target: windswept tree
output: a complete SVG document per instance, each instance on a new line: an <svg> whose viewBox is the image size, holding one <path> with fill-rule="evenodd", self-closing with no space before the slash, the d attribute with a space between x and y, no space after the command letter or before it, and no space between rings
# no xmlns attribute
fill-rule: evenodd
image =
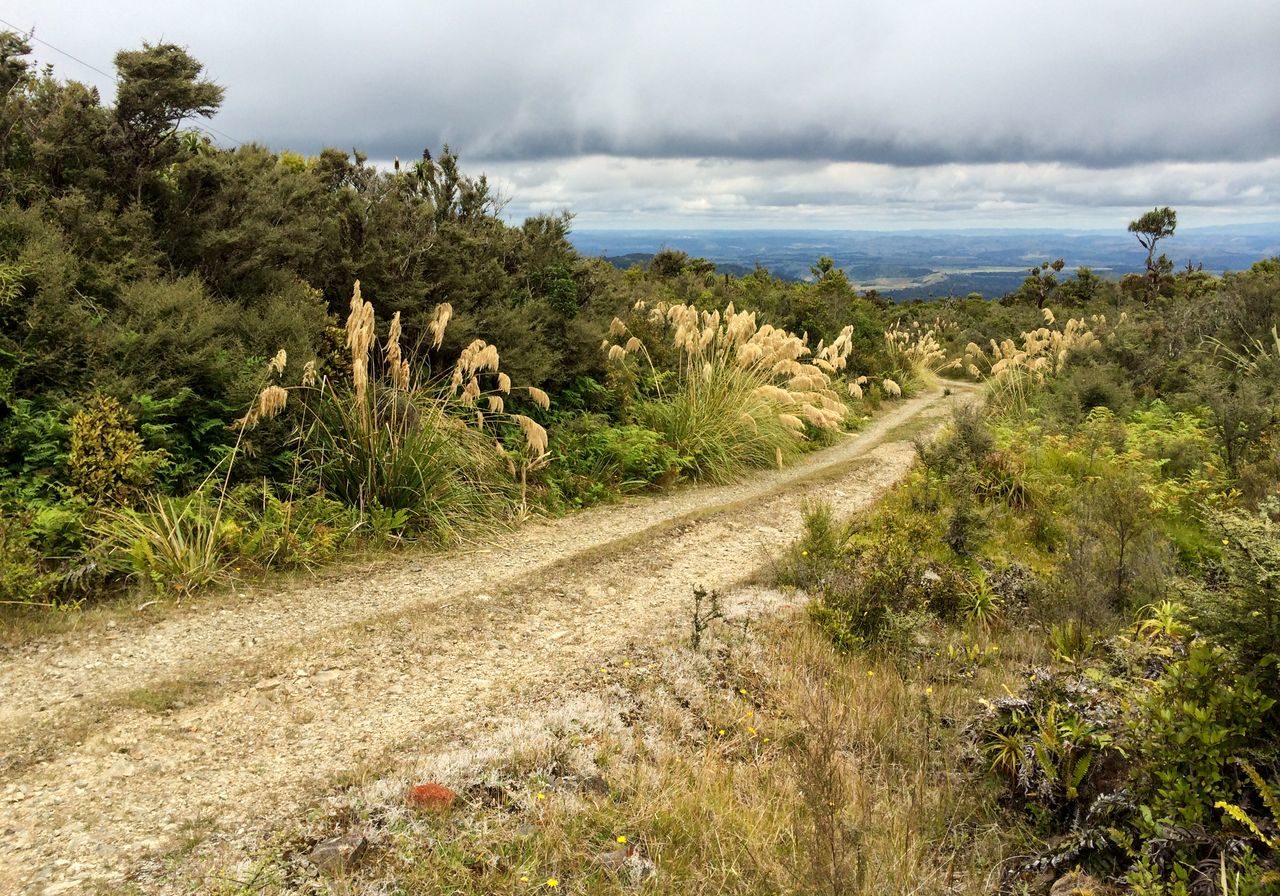
<svg viewBox="0 0 1280 896"><path fill-rule="evenodd" d="M1154 208L1128 224L1128 231L1135 234L1140 243L1147 251L1146 267L1147 287L1147 298L1149 302L1158 293L1162 274L1168 273L1172 268L1172 263L1162 254L1157 260L1155 253L1157 243L1162 239L1173 236L1176 226L1176 211L1169 207Z"/></svg>
<svg viewBox="0 0 1280 896"><path fill-rule="evenodd" d="M144 44L142 50L118 52L114 57L119 79L114 113L122 150L133 172L136 198L140 200L147 173L165 164L180 151L178 132L183 121L194 118L211 118L222 103L225 89L210 81L200 79L203 65L183 48L173 44Z"/></svg>
<svg viewBox="0 0 1280 896"><path fill-rule="evenodd" d="M31 45L25 37L10 31L2 31L0 35L0 100L5 99L12 90L29 76L30 66L25 57L31 53Z"/></svg>

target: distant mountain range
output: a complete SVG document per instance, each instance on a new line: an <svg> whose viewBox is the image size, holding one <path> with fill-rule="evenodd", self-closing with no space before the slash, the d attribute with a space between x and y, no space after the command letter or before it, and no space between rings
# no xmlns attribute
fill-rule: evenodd
<svg viewBox="0 0 1280 896"><path fill-rule="evenodd" d="M1126 231L1009 230L869 231L730 230L678 231L612 230L574 232L570 237L580 254L603 257L620 268L645 263L662 248L677 249L714 262L720 272L739 275L751 272L758 263L783 280L811 279L810 267L821 256L830 256L860 289L873 288L896 299L962 296L976 291L991 299L1018 288L1032 265L1063 258L1068 274L1083 264L1099 275L1116 278L1144 267L1146 251ZM1280 223L1182 229L1159 245L1180 268L1189 262L1214 273L1245 269L1259 259L1280 255Z"/></svg>

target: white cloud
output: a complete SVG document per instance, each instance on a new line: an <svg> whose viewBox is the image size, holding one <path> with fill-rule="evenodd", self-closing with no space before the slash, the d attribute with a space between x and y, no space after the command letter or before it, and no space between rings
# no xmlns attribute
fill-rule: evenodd
<svg viewBox="0 0 1280 896"><path fill-rule="evenodd" d="M534 164L487 163L485 173L512 200L507 211L514 217L566 209L574 212L579 227L637 226L745 226L891 229L935 226L1122 227L1138 212L1156 205L1174 205L1184 226L1280 219L1280 156L1258 162L1178 163L1103 170L1051 163L1007 163L906 168L870 163L795 164L784 160L764 161L681 159L654 160L596 155Z"/></svg>

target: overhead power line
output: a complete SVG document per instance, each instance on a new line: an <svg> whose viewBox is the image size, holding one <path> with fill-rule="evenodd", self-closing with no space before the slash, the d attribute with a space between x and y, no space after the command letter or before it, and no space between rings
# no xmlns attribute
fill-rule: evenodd
<svg viewBox="0 0 1280 896"><path fill-rule="evenodd" d="M118 84L119 76L104 70L34 35L34 29L24 29L0 17L0 24L39 43L61 55L92 71L111 79ZM243 142L208 124L193 123L196 128L207 133L221 137L236 146L240 146Z"/></svg>

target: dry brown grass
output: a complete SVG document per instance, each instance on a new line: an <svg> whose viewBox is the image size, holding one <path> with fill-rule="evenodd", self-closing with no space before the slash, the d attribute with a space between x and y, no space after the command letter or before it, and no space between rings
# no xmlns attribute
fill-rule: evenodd
<svg viewBox="0 0 1280 896"><path fill-rule="evenodd" d="M271 861L266 892L283 892L304 873L308 845L358 822L373 845L372 858L337 885L349 892L564 893L593 894L628 892L644 877L643 892L664 894L989 893L1004 855L984 786L963 762L955 720L971 715L978 695L998 690L1027 648L1015 634L1001 635L1008 660L982 646L963 671L945 653L900 667L884 659L839 656L800 619L781 619L750 630L732 623L714 626L702 653L675 646L609 658L591 672L592 683L549 701L544 714L523 719L485 739L484 747L425 756L416 768L361 783L331 798L327 815L294 835ZM443 782L462 794L458 806L448 815L417 815L404 806L405 787L426 780Z"/></svg>

